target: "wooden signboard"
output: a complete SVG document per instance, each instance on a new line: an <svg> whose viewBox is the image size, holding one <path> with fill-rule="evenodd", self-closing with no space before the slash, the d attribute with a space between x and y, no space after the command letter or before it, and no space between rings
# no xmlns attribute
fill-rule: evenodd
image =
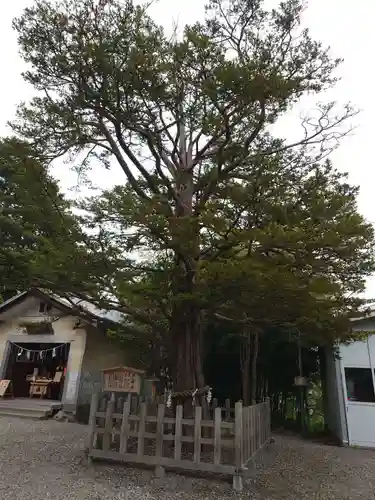
<svg viewBox="0 0 375 500"><path fill-rule="evenodd" d="M111 368L103 371L104 379L104 390L111 392L127 392L131 393L140 394L142 383L142 377L145 373L144 371L133 368L121 366L119 367Z"/></svg>
<svg viewBox="0 0 375 500"><path fill-rule="evenodd" d="M6 397L4 396L12 397L13 395L12 388L12 384L11 380L6 380L5 378L4 380L0 380L0 397Z"/></svg>

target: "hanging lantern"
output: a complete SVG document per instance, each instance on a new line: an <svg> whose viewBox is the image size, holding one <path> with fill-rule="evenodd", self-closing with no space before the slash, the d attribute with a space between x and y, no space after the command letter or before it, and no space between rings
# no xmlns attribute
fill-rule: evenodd
<svg viewBox="0 0 375 500"><path fill-rule="evenodd" d="M22 355L23 351L23 349L21 348L19 348L17 355L18 358Z"/></svg>
<svg viewBox="0 0 375 500"><path fill-rule="evenodd" d="M52 357L55 358L56 358L56 348L53 348L52 353Z"/></svg>
<svg viewBox="0 0 375 500"><path fill-rule="evenodd" d="M26 351L26 356L27 360L30 360L31 356L31 352L30 351Z"/></svg>

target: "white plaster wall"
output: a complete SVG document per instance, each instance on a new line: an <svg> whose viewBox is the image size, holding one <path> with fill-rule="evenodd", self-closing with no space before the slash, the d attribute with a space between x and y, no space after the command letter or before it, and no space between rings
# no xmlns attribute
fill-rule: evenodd
<svg viewBox="0 0 375 500"><path fill-rule="evenodd" d="M80 405L89 403L93 392L99 392L102 388L102 370L113 367L123 365L128 366L132 366L131 360L126 352L117 344L113 342L102 332L95 328L89 328L87 331L87 342L82 365L82 375L80 387L79 400Z"/></svg>

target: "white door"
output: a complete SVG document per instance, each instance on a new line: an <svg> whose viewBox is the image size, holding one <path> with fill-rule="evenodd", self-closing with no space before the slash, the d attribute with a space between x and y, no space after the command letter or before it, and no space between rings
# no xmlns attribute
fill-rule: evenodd
<svg viewBox="0 0 375 500"><path fill-rule="evenodd" d="M349 443L352 446L375 447L375 400L374 377L373 369L371 367L371 362L369 367L357 366L344 367L344 375L346 391L346 399L345 403Z"/></svg>

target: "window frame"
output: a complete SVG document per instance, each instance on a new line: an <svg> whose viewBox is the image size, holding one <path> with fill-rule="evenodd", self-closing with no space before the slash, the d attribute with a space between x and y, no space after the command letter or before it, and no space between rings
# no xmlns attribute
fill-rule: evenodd
<svg viewBox="0 0 375 500"><path fill-rule="evenodd" d="M357 366L343 366L342 370L343 374L343 379L345 386L345 390L344 394L346 403L348 404L371 405L375 405L375 369L371 366L366 367L362 366L361 367ZM348 394L347 374L346 370L368 370L370 373L371 383L372 381L373 400L371 401L355 400L349 399Z"/></svg>

